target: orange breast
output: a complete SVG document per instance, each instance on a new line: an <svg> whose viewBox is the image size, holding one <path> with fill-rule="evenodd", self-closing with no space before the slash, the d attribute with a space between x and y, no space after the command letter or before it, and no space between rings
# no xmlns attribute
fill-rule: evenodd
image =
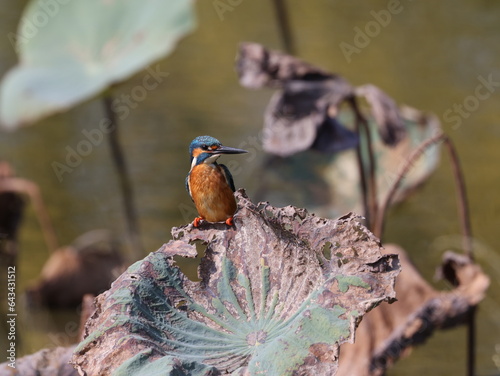
<svg viewBox="0 0 500 376"><path fill-rule="evenodd" d="M194 167L191 171L189 179L190 192L198 212L201 217L210 222L217 222L224 221L235 213L237 207L233 192L227 183L225 178L219 166L206 164L201 164Z"/></svg>

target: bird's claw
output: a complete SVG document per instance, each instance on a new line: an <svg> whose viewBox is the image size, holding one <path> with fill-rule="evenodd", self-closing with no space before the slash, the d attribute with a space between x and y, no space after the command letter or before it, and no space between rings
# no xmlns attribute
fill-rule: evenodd
<svg viewBox="0 0 500 376"><path fill-rule="evenodd" d="M200 222L204 219L201 217L196 217L193 222L193 226L197 228L198 227L200 226Z"/></svg>
<svg viewBox="0 0 500 376"><path fill-rule="evenodd" d="M200 225L202 220L204 220L204 218L202 217L196 217L193 221L193 223L192 223L195 228L198 228ZM235 225L234 224L233 217L230 217L225 220L226 225L231 226Z"/></svg>

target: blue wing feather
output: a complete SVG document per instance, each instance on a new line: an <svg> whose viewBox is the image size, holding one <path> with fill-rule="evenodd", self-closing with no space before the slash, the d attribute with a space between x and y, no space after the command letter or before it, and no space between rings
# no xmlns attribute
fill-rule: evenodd
<svg viewBox="0 0 500 376"><path fill-rule="evenodd" d="M229 170L225 165L221 164L218 165L221 167L227 182L234 193L236 189L235 188L234 182L231 174Z"/></svg>

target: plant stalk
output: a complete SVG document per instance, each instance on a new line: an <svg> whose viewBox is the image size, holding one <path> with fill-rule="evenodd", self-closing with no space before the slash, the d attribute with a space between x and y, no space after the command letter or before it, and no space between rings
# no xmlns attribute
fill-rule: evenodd
<svg viewBox="0 0 500 376"><path fill-rule="evenodd" d="M381 239L383 235L385 225L386 213L393 199L403 180L418 158L431 146L443 141L444 134L440 132L439 134L426 140L413 151L407 159L398 174L381 205L378 213L378 217L376 221L376 225L373 231L374 235Z"/></svg>
<svg viewBox="0 0 500 376"><path fill-rule="evenodd" d="M355 115L355 128L359 138L359 142L357 148L357 158L362 194L362 198L364 209L364 215L366 219L366 225L372 232L376 223L378 208L377 196L376 173L375 161L372 143L372 139L367 119L363 115L358 106L355 97L350 97L349 102ZM365 138L368 157L368 165L366 166L363 159L362 144L363 138Z"/></svg>
<svg viewBox="0 0 500 376"><path fill-rule="evenodd" d="M366 222L367 227L370 228L370 224L372 219L370 213L368 201L368 191L366 175L364 167L363 159L362 155L361 134L362 130L360 129L359 122L356 120L355 130L359 138L359 142L356 148L356 154L358 169L359 176L360 180L361 192L363 207L363 212Z"/></svg>
<svg viewBox="0 0 500 376"><path fill-rule="evenodd" d="M376 181L376 164L373 151L371 132L370 131L367 120L361 115L361 123L366 135L366 143L367 147L369 164L368 167L368 179L369 197L368 201L370 216L372 219L369 224L369 229L372 231L377 217L378 211L377 186Z"/></svg>
<svg viewBox="0 0 500 376"><path fill-rule="evenodd" d="M467 197L465 180L464 176L456 149L453 143L449 137L445 137L443 140L448 150L450 157L457 190L457 194L458 208L462 231L462 238L463 248L465 253L472 262L473 260L472 227L470 221L470 215ZM467 318L467 376L475 376L475 365L476 361L475 357L476 349L476 307L473 306Z"/></svg>
<svg viewBox="0 0 500 376"><path fill-rule="evenodd" d="M279 28L285 51L291 55L296 55L296 50L295 45L291 31L288 12L285 0L273 0L274 5L275 13L278 23Z"/></svg>
<svg viewBox="0 0 500 376"><path fill-rule="evenodd" d="M422 143L408 158L399 173L396 180L391 187L379 211L374 234L380 239L382 238L386 213L391 202L402 181L418 158L430 147L440 142L444 143L449 154L457 192L457 205L458 209L462 235L462 241L464 253L473 261L472 226L471 228L469 206L467 198L465 180L464 176L455 146L449 137L441 132ZM473 376L475 372L476 332L475 318L476 314L476 307L472 307L467 320L467 376Z"/></svg>
<svg viewBox="0 0 500 376"><path fill-rule="evenodd" d="M140 259L143 255L143 250L141 242L136 209L134 203L132 186L130 180L128 169L123 150L119 141L119 126L116 115L112 105L113 97L109 91L104 94L104 106L106 115L110 122L109 129L111 130L108 134L108 139L114 164L118 175L120 188L122 192L122 197L127 227L127 233L132 252L132 257L136 260Z"/></svg>
<svg viewBox="0 0 500 376"><path fill-rule="evenodd" d="M449 137L444 136L443 141L447 147L449 153L457 190L457 200L459 215L462 231L462 243L464 251L471 261L473 260L472 229L470 219L469 207L467 197L465 180L464 176L456 149L453 143Z"/></svg>

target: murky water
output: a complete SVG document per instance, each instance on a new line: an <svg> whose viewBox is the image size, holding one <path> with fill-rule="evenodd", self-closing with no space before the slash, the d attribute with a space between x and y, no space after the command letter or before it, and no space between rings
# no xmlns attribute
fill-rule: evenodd
<svg viewBox="0 0 500 376"><path fill-rule="evenodd" d="M478 261L493 278L489 293L479 310L478 327L478 370L481 375L500 373L494 358L500 350L500 262L498 233L500 210L500 173L497 165L500 155L499 87L494 85L477 90L486 81L500 82L500 3L492 0L426 1L324 1L309 2L287 1L298 56L346 77L354 84L371 83L378 85L399 102L436 113L441 119L444 129L454 140L459 150L467 180ZM264 108L272 91L250 91L240 87L233 67L237 44L242 41L257 41L271 48L283 48L270 1L241 1L233 10L219 15L210 0L197 3L198 29L182 41L171 56L151 66L169 74L145 99L136 102L122 123L121 137L127 156L135 192L144 247L150 253L170 239L170 228L185 223L190 216L191 201L184 189L184 178L189 168L187 145L199 134L211 134L226 144L235 146L260 132ZM85 138L81 131L95 129L104 116L101 100L93 99L64 114L53 116L36 125L10 133L0 133L0 158L10 161L19 175L38 183L48 206L60 244L68 244L82 233L95 228L109 228L122 238L125 230L117 181L106 141L101 142L75 167L59 179L53 169L53 162L64 162L70 148L75 148ZM390 211L385 240L403 245L427 279L431 280L444 250L454 247L459 230L452 177L445 155L440 167L425 186L406 202ZM462 374L465 355L465 330L461 328L438 334L391 370L390 375ZM44 312L23 313L19 324L20 352L26 354L47 346L63 344L76 339L74 324L79 321L76 312ZM22 291L35 280L49 253L45 245L32 209L28 208L21 233L18 291ZM14 29L24 1L0 0L0 76L15 62L15 54L6 35ZM236 186L246 187L250 196L255 192L260 157L245 161L244 169L236 176ZM140 72L116 89L115 96L130 94L146 73ZM366 38L359 37L359 30L364 31Z"/></svg>

